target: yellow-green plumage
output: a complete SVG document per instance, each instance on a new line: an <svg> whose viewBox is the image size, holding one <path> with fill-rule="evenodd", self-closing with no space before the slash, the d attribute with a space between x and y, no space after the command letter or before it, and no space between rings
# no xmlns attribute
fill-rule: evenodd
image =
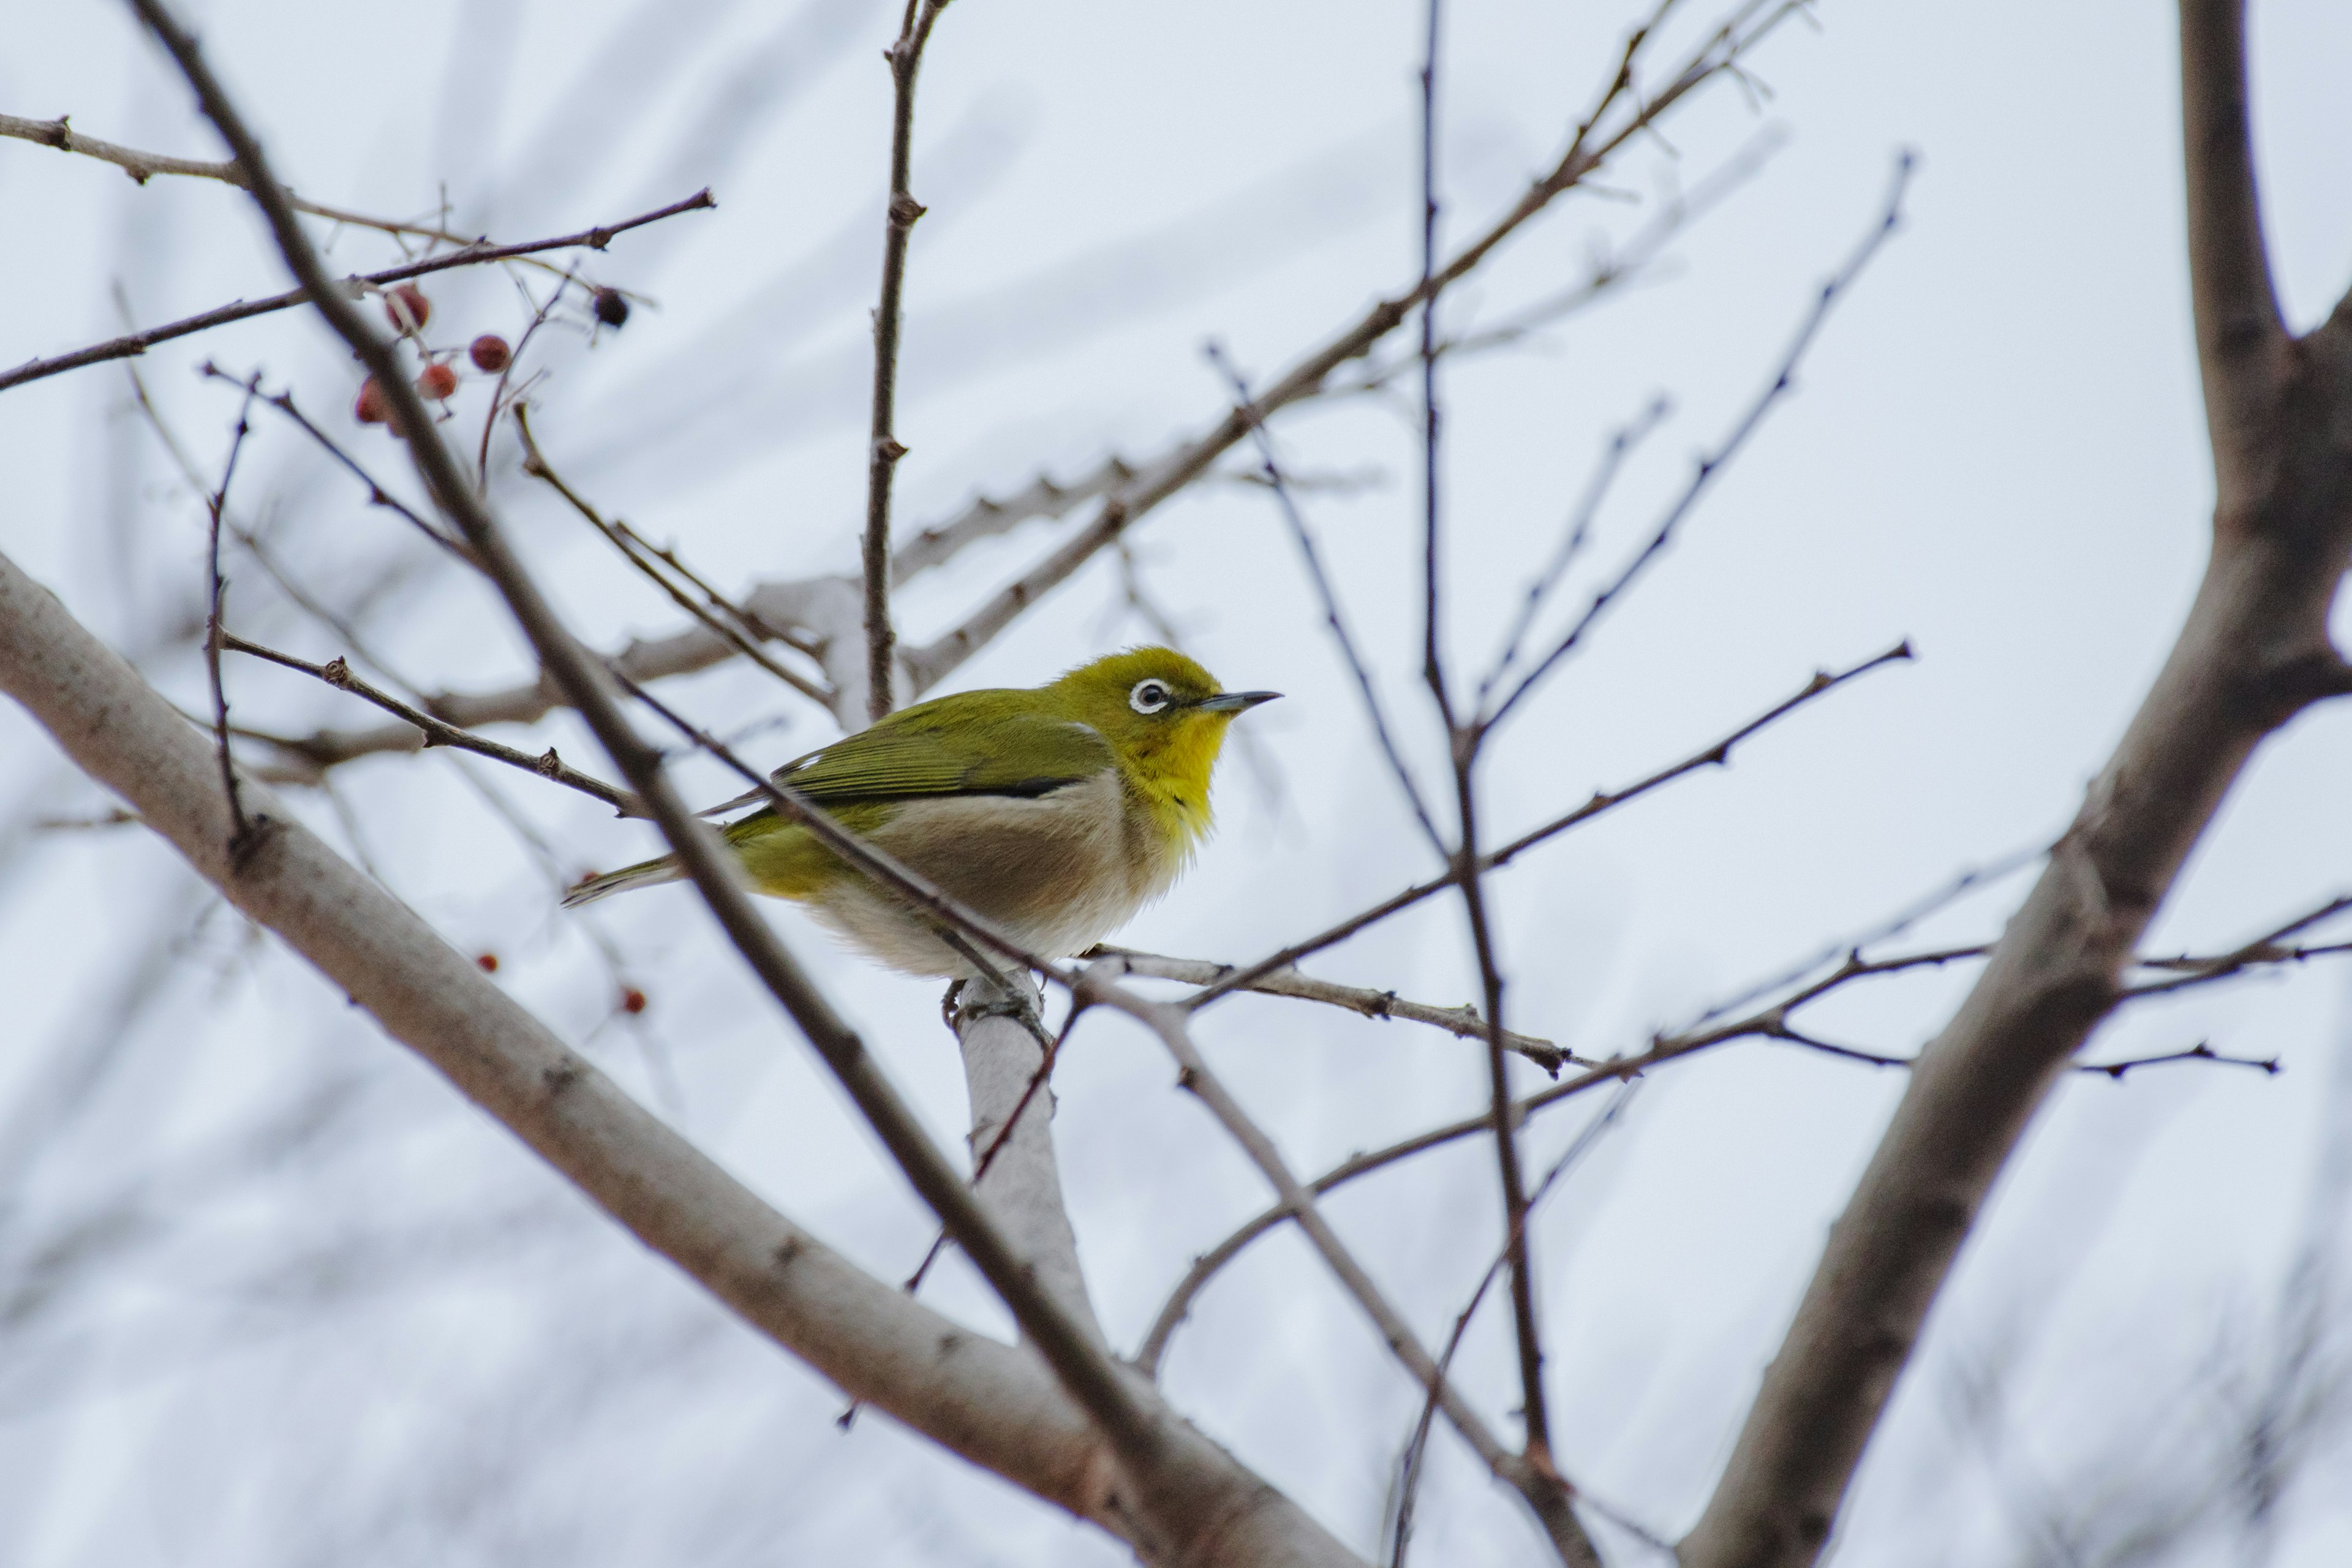
<svg viewBox="0 0 2352 1568"><path fill-rule="evenodd" d="M1274 693L1223 693L1198 663L1168 648L1139 648L1096 660L1038 689L969 691L915 705L779 769L773 777L1035 952L1056 957L1085 951L1171 887L1210 827L1210 779L1231 718ZM962 975L970 965L906 907L850 869L802 826L764 808L723 828L757 890L801 903L864 952L894 968L920 974ZM567 906L681 875L674 861L663 858L585 881L566 897Z"/></svg>

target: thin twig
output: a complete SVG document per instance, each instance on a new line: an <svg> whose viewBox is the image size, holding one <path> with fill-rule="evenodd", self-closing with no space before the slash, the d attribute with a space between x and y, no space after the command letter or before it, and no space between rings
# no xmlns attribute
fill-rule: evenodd
<svg viewBox="0 0 2352 1568"><path fill-rule="evenodd" d="M1429 1025L1460 1037L1486 1038L1486 1022L1476 1006L1441 1007L1400 998L1395 992L1340 984L1307 976L1293 969L1282 969L1252 982L1245 989L1260 994L1327 1003L1374 1018L1400 1018ZM1079 957L1108 967L1105 972L1117 977L1132 975L1202 985L1215 984L1234 972L1234 965L1148 953L1100 943ZM1506 1031L1504 1046L1556 1076L1563 1065L1591 1065L1547 1040Z"/></svg>
<svg viewBox="0 0 2352 1568"><path fill-rule="evenodd" d="M352 276L333 283L346 298L355 298L370 289L455 268L475 266L558 249L583 247L601 250L620 234L685 212L716 207L707 188L688 198L630 219L552 238L506 246L475 245L366 275ZM142 354L154 345L226 324L295 307L307 301L304 290L298 289L256 300L239 300L182 320L46 359L35 359L0 374L0 391L89 364Z"/></svg>
<svg viewBox="0 0 2352 1568"><path fill-rule="evenodd" d="M1589 542L1596 514L1628 456L1670 415L1671 400L1659 395L1634 420L1613 432L1570 517L1560 544L1552 557L1529 584L1494 667L1480 683L1476 700L1481 707L1520 657L1525 637L1546 602Z"/></svg>
<svg viewBox="0 0 2352 1568"><path fill-rule="evenodd" d="M1259 454L1263 478L1278 506L1302 557L1335 642L1353 676L1383 753L1429 843L1443 856L1446 847L1416 783L1395 742L1372 679L1355 645L1313 537L1291 493L1265 426L1252 401L1249 384L1213 339L1204 345L1204 353L1232 386Z"/></svg>
<svg viewBox="0 0 2352 1568"><path fill-rule="evenodd" d="M877 1068L858 1036L842 1020L752 907L716 837L683 805L658 754L635 733L605 684L605 675L556 616L449 452L415 389L397 378L398 360L328 276L257 145L185 30L159 0L129 0L143 22L170 52L251 180L250 192L267 215L278 247L311 302L385 384L394 423L404 434L426 484L476 551L544 664L655 815L698 889L738 950L822 1058L907 1175L1005 1304L1075 1402L1088 1414L1119 1459L1149 1473L1169 1443L1158 1408L1139 1399L1109 1359L1035 1279L930 1140L913 1110Z"/></svg>
<svg viewBox="0 0 2352 1568"><path fill-rule="evenodd" d="M233 161L209 162L149 153L91 138L72 130L67 116L46 121L0 115L0 136L19 139L116 165L141 185L158 174L207 179L246 189L245 174ZM420 238L463 247L488 243L483 237L458 235L440 226L383 217L310 201L289 190L285 197L296 211L341 225L371 229L392 236Z"/></svg>
<svg viewBox="0 0 2352 1568"><path fill-rule="evenodd" d="M1482 859L1481 870L1500 867L1526 850L1700 769L1726 764L1738 745L1783 717L1823 695L1883 666L1912 658L1908 641L1839 672L1818 671L1803 688L1703 750L1614 792L1597 792L1585 805L1523 835ZM1305 941L1291 944L1205 988L1186 1004L1195 1008L1342 941L1455 884L1454 874L1448 874L1414 885Z"/></svg>
<svg viewBox="0 0 2352 1568"><path fill-rule="evenodd" d="M235 763L230 749L228 710L220 656L226 636L222 621L226 585L220 568L220 544L223 514L241 449L249 432L249 413L258 382L257 375L243 384L244 395L219 484L207 497L208 528L208 608L205 646L206 669L213 701L215 746L224 790L234 826L227 847L232 866L241 866L256 842L255 826L246 813Z"/></svg>
<svg viewBox="0 0 2352 1568"><path fill-rule="evenodd" d="M343 468L368 487L370 504L390 509L437 544L460 559L474 564L472 554L463 542L450 536L388 490L337 441L311 421L296 405L289 391L262 396L261 400L289 419ZM201 375L242 385L246 384L208 361L198 369ZM252 380L258 382L257 371Z"/></svg>
<svg viewBox="0 0 2352 1568"><path fill-rule="evenodd" d="M749 616L709 591L700 579L679 564L671 552L653 550L624 522L610 521L562 479L547 460L529 426L527 405L517 403L511 413L524 449L523 472L548 484L636 570L661 589L675 604L761 668L805 696L829 706L831 694L770 657L743 628L751 621ZM666 564L705 595L700 600L660 569Z"/></svg>
<svg viewBox="0 0 2352 1568"><path fill-rule="evenodd" d="M1908 151L1899 154L1879 219L1837 273L1822 289L1768 385L1750 404L1721 444L1699 458L1688 483L1667 510L1642 548L1592 599L1569 629L1482 721L1481 728L1494 728L1578 646L1598 621L1671 542L1678 525L1688 517L1713 480L1734 459L1773 407L1792 388L1797 371L1836 302L1848 291L1903 220L1902 202L1916 165Z"/></svg>
<svg viewBox="0 0 2352 1568"><path fill-rule="evenodd" d="M1411 1533L1414 1502L1423 1472L1423 1460L1436 1413L1435 1386L1423 1404L1400 1464L1399 1496L1388 1568L1404 1568ZM1600 1113L1580 1131L1528 1195L1528 1215L1587 1154L1620 1117L1640 1088L1640 1079L1624 1080ZM1471 1321L1495 1279L1510 1260L1514 1251L1507 1240L1485 1271L1471 1298L1457 1317L1438 1363L1441 1373L1449 1371ZM1520 1216L1523 1229L1528 1215Z"/></svg>
<svg viewBox="0 0 2352 1568"><path fill-rule="evenodd" d="M1420 174L1423 205L1421 274L1418 289L1420 321L1419 359L1423 469L1423 674L1449 736L1454 724L1441 652L1440 491L1441 415L1437 395L1437 289L1439 201L1436 180L1437 134L1437 76L1442 29L1442 0L1425 0L1425 48L1420 75L1421 99ZM1430 834L1443 854L1444 847L1433 827ZM1539 1401L1529 1419L1540 1419Z"/></svg>
<svg viewBox="0 0 2352 1568"><path fill-rule="evenodd" d="M595 798L613 808L618 816L646 818L650 815L638 796L564 764L552 746L538 756L487 739L431 716L375 688L352 672L342 657L321 665L226 634L221 641L226 648L305 673L336 689L357 696L417 729L424 735L424 747L448 746L500 762ZM299 753L300 742L268 736L268 742Z"/></svg>
<svg viewBox="0 0 2352 1568"><path fill-rule="evenodd" d="M1981 944L1869 959L1851 952L1837 970L1761 1008L1730 1022L1712 1022L1728 1009L1721 1004L1701 1016L1704 1022L1674 1034L1659 1034L1639 1053L1616 1057L1563 1081L1517 1100L1510 1110L1513 1125L1522 1127L1530 1116L1601 1084L1636 1079L1650 1070L1739 1039L1775 1039L1872 1065L1912 1068L1916 1059L1853 1050L1810 1037L1788 1024L1790 1013L1857 982L1986 957L1991 949ZM1161 1308L1133 1360L1147 1374L1156 1376L1170 1341L1206 1284L1253 1241L1289 1218L1289 1209L1278 1204L1258 1215L1197 1258ZM1493 1130L1492 1112L1483 1111L1347 1160L1307 1184L1317 1196L1415 1155ZM2202 1047L2115 1063L2076 1063L2072 1070L2117 1078L2144 1066L2199 1060L2278 1071L2276 1059L2227 1057ZM2202 965L2215 961L2194 957L2145 962ZM2274 963L2297 962L2297 950L2282 950Z"/></svg>
<svg viewBox="0 0 2352 1568"><path fill-rule="evenodd" d="M1308 1189L1297 1181L1271 1141L1217 1078L1189 1038L1183 1009L1164 1005L1118 1000L1103 996L1150 1026L1178 1064L1180 1087L1192 1093L1234 1139L1275 1190L1285 1212L1296 1220L1329 1268L1372 1322L1399 1361L1421 1386L1433 1386L1450 1422L1497 1478L1520 1486L1524 1470L1465 1400L1445 1383L1435 1363L1404 1320L1323 1219Z"/></svg>
<svg viewBox="0 0 2352 1568"><path fill-rule="evenodd" d="M1619 149L1714 78L1726 72L1802 6L1795 1L1768 8L1769 0L1749 0L1686 57L1664 88L1628 105L1631 62L1647 31L1636 31L1616 76L1577 127L1559 162L1530 182L1516 204L1450 258L1424 288L1417 279L1398 295L1377 302L1358 320L1302 358L1262 392L1255 405L1260 418L1321 394L1335 371L1364 356L1404 323L1424 299L1442 292L1473 271L1521 227L1603 165ZM903 657L913 690L927 690L1152 510L1198 479L1248 433L1249 420L1236 409L1204 434L1140 468L1134 481L1108 495L1091 523L939 637ZM1622 121L1605 126L1601 122L1622 105Z"/></svg>
<svg viewBox="0 0 2352 1568"><path fill-rule="evenodd" d="M895 706L895 637L889 611L890 566L889 525L892 482L897 466L908 449L895 437L894 421L905 268L911 230L925 210L911 194L911 137L918 76L922 54L946 0L908 0L899 36L885 55L894 83L894 110L882 274L873 328L875 348L866 519L861 554L864 586L864 616L868 658L868 715L875 721L886 717Z"/></svg>

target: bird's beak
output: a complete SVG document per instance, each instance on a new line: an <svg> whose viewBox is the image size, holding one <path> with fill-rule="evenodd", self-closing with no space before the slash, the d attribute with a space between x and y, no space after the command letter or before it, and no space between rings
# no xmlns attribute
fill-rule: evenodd
<svg viewBox="0 0 2352 1568"><path fill-rule="evenodd" d="M1283 696L1280 692L1268 691L1223 692L1196 703L1198 710L1210 712L1238 713Z"/></svg>

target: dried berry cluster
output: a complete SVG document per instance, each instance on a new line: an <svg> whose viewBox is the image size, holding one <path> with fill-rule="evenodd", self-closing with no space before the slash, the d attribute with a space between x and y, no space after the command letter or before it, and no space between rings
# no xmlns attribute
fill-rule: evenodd
<svg viewBox="0 0 2352 1568"><path fill-rule="evenodd" d="M384 312L394 331L415 344L425 362L414 384L420 396L445 404L456 392L459 384L457 350L431 350L424 343L423 331L434 314L430 299L414 284L403 283L384 291ZM463 353L477 371L492 376L505 372L512 361L512 351L505 339L492 332L475 337ZM353 410L362 424L390 424L391 401L374 377L370 377L361 389Z"/></svg>

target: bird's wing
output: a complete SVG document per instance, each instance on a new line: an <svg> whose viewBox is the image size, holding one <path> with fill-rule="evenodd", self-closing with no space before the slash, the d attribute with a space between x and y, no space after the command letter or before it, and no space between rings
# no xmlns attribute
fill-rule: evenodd
<svg viewBox="0 0 2352 1568"><path fill-rule="evenodd" d="M1047 715L1003 710L1001 701L975 702L971 700L1003 699L1008 693L973 692L921 704L783 765L772 777L824 808L925 797L975 795L1034 797L1094 776L1116 763L1110 744L1091 726ZM702 814L710 815L761 799L762 792L753 791Z"/></svg>

